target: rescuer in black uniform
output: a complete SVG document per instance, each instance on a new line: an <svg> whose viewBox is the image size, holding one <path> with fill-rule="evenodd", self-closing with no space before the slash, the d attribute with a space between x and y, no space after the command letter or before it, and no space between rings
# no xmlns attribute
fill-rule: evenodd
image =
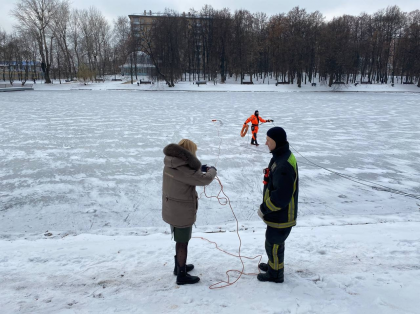
<svg viewBox="0 0 420 314"><path fill-rule="evenodd" d="M267 225L265 247L268 258L268 263L260 263L258 268L265 272L258 275L258 280L280 283L284 282L284 244L291 231L292 227L296 225L296 221L298 209L298 197L299 183L298 168L296 159L292 152L290 151L286 133L282 127L274 127L268 130L266 144L273 155L268 166L264 171L264 178L263 201L259 209L258 214Z"/></svg>

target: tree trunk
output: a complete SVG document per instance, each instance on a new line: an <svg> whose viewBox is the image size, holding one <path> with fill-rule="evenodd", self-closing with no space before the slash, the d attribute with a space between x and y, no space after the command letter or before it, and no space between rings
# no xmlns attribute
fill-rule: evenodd
<svg viewBox="0 0 420 314"><path fill-rule="evenodd" d="M137 66L137 53L135 50L135 59L134 57L135 65L135 74L136 80L138 80L138 76L137 75L138 71Z"/></svg>
<svg viewBox="0 0 420 314"><path fill-rule="evenodd" d="M43 58L43 62L45 62L45 72L44 77L46 85L47 84L51 84L50 74L50 70L51 66L49 58L49 53L48 46L46 41L45 32L42 36L43 38L43 42L45 50L45 55ZM51 37L51 45L53 39Z"/></svg>
<svg viewBox="0 0 420 314"><path fill-rule="evenodd" d="M130 70L131 80L131 84L133 84L133 57L131 52L130 57Z"/></svg>
<svg viewBox="0 0 420 314"><path fill-rule="evenodd" d="M328 84L330 88L332 86L333 82L333 76L335 75L331 74L330 73L329 80L329 84Z"/></svg>

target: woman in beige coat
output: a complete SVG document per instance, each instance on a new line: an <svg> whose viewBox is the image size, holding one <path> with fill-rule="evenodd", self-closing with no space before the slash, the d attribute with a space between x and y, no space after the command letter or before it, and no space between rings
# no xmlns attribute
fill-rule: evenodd
<svg viewBox="0 0 420 314"><path fill-rule="evenodd" d="M210 184L218 173L215 167L202 166L200 161L196 158L197 145L193 142L187 139L183 139L177 144L170 144L165 147L163 151L165 155L164 162L162 196L162 217L165 222L171 225L171 229L174 235L174 239L176 243L175 266L174 273L177 277L176 283L180 285L183 284L193 284L198 282L200 278L196 276L191 276L186 273L194 268L192 264L186 265L187 257L188 242L191 239L192 227L196 220L196 215L198 207L198 196L196 190L196 186L204 186Z"/></svg>

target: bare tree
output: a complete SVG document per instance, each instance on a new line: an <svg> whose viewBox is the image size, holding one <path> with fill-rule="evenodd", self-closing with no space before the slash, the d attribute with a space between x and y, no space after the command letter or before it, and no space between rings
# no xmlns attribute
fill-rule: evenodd
<svg viewBox="0 0 420 314"><path fill-rule="evenodd" d="M71 13L68 1L60 4L60 5L56 15L53 21L53 28L55 38L57 42L58 48L64 57L64 61L66 70L66 76L71 79L75 73L73 70L72 63L74 66L74 62L72 62L72 57L71 50L69 46L69 41L70 35L69 31L71 26L70 25Z"/></svg>
<svg viewBox="0 0 420 314"><path fill-rule="evenodd" d="M79 11L76 9L71 12L69 20L69 42L72 53L70 54L74 57L71 58L72 66L75 72L77 72L77 70L82 61L81 58L82 51L81 50L81 41L80 28L79 15ZM73 79L73 77L70 78Z"/></svg>
<svg viewBox="0 0 420 314"><path fill-rule="evenodd" d="M221 81L223 84L226 80L229 65L230 65L231 50L232 46L231 44L232 40L232 33L231 29L232 23L232 19L231 14L228 9L224 9L215 13L215 36L217 43L214 51L215 57L218 61L220 70Z"/></svg>
<svg viewBox="0 0 420 314"><path fill-rule="evenodd" d="M113 55L113 71L116 72L115 64L123 65L126 61L129 55L132 51L131 35L132 33L130 26L129 18L125 16L119 16L115 22L114 20L113 37L113 48L114 46Z"/></svg>
<svg viewBox="0 0 420 314"><path fill-rule="evenodd" d="M420 81L420 44L420 12L418 9L407 14L406 24L405 25L400 39L399 39L397 56L398 60L397 64L400 75L401 83L414 83L415 78ZM419 81L416 85L420 87Z"/></svg>
<svg viewBox="0 0 420 314"><path fill-rule="evenodd" d="M264 71L264 81L269 71L269 55L270 49L268 39L268 18L266 14L261 12L259 12L253 15L254 19L253 27L254 29L254 45L255 49L253 56L253 60L254 68L253 70L255 74L259 73L261 79L262 77ZM258 80L258 74L257 77Z"/></svg>
<svg viewBox="0 0 420 314"><path fill-rule="evenodd" d="M363 83L394 82L394 78L409 83L420 81L420 14L418 10L408 13L403 12L396 6L391 6L371 14L362 13L358 16L342 15L326 23L320 11L309 13L297 6L290 11L269 17L263 13L253 14L246 10L239 10L232 14L229 9L217 10L205 4L199 12L193 9L181 15L168 9L151 22L129 21L126 16L119 17L111 26L99 10L93 7L87 10L71 10L68 0L19 0L11 14L18 19L18 34L9 34L0 30L0 57L6 64L3 68L3 80L9 79L12 83L16 78L26 82L32 69L36 76L36 60L40 60L47 84L58 74L73 78L81 65L84 72L97 75L116 74L118 67L130 60L132 77L137 75L138 58L154 64L153 71L171 87L180 79L202 79L216 79L220 73L221 82L234 75L243 82L245 74L249 74L251 81L274 76L277 82L304 84L311 82L318 75L320 81L355 83L359 78Z"/></svg>
<svg viewBox="0 0 420 314"><path fill-rule="evenodd" d="M246 10L237 10L233 16L232 43L233 47L232 52L232 56L231 69L236 76L240 74L240 81L242 85L245 74L251 74L251 81L252 79L253 67L252 62L255 46L253 27L254 19L251 13Z"/></svg>
<svg viewBox="0 0 420 314"><path fill-rule="evenodd" d="M174 87L177 80L182 78L182 72L187 62L185 58L187 45L186 38L182 36L182 30L187 27L187 21L175 12L170 10L165 10L165 15L160 18L148 27L140 31L140 50L149 56L159 76L165 80L166 84L170 87Z"/></svg>
<svg viewBox="0 0 420 314"><path fill-rule="evenodd" d="M4 82L6 79L5 75L6 65L5 67L7 59L6 58L7 52L6 54L7 48L7 34L5 30L0 29L0 59L3 63L3 69L2 78Z"/></svg>
<svg viewBox="0 0 420 314"><path fill-rule="evenodd" d="M42 63L42 67L45 72L45 83L51 83L50 76L51 58L52 60L51 49L54 34L51 28L54 19L60 7L62 1L58 0L19 0L15 9L11 12L14 17L16 17L19 22L18 29L27 31L36 30L36 39L38 43Z"/></svg>

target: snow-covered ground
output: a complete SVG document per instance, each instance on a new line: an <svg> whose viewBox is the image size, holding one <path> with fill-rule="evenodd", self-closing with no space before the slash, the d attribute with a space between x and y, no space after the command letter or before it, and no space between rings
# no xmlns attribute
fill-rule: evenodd
<svg viewBox="0 0 420 314"><path fill-rule="evenodd" d="M221 280L226 280L225 272L230 269L242 269L239 259L225 255L203 240L193 238L190 243L189 260L197 267L192 273L201 277L200 283L193 286L177 286L173 274L173 244L169 239L170 235L159 232L148 234L139 230L131 235L123 235L116 232L112 235L84 234L69 236L58 235L51 239L1 241L1 267L2 285L0 299L4 313L234 313L419 313L418 293L420 289L419 244L419 222L403 222L365 225L310 227L295 227L286 243L285 284L259 283L254 275L244 276L233 286L210 291L209 286ZM253 222L240 232L243 243L243 255L252 257L263 253L264 233L262 223ZM218 243L221 247L233 253L237 252L238 239L232 225L225 233L213 233L193 232L198 236L203 236ZM247 272L257 273L257 260L244 260Z"/></svg>
<svg viewBox="0 0 420 314"><path fill-rule="evenodd" d="M276 81L272 79L259 80L253 79L253 85L240 85L240 79L236 80L234 77L228 78L226 84L215 83L209 80L205 85L198 85L193 81L181 81L175 84L175 87L170 88L162 81L150 85L146 84L137 85L137 82L141 79L145 81L149 79L140 77L139 76L138 80L134 79L132 85L129 77L119 77L124 81L111 81L111 77L108 77L106 81L102 83L89 83L85 84L80 82L66 82L62 79L60 84L59 80L53 80L53 84L45 84L41 81L37 81L33 86L35 90L115 90L120 91L124 90L129 91L185 91L208 92L305 92L329 92L333 91L338 92L405 92L420 93L420 88L415 84L403 84L395 78L395 83L393 87L391 84L359 84L356 86L353 84L335 85L329 88L325 81L319 82L315 79L316 86L312 86L309 81L300 88L295 84L275 86ZM250 81L248 75L244 81ZM28 85L33 83L28 81Z"/></svg>
<svg viewBox="0 0 420 314"><path fill-rule="evenodd" d="M0 302L3 313L207 313L240 311L244 313L418 313L420 284L420 201L357 184L312 165L310 161L332 170L417 195L420 195L420 151L419 96L417 87L408 86L404 93L384 92L378 93L380 86L373 86L365 93L316 93L305 87L307 93L276 93L285 86L262 86L177 84L173 92L161 91L165 85L132 85L111 82L92 84L88 91L71 90L80 83L46 85L37 83L33 92L0 94ZM253 257L261 254L266 262L264 247L264 226L256 214L262 192L262 171L271 157L265 146L251 147L249 137L239 137L243 121L257 109L263 118L274 119L274 124L285 128L298 161L301 179L298 223L286 243L285 284L258 283L255 275L242 276L235 285L217 290L207 289L211 285L226 278L225 272L230 269L242 269L240 260L216 250L213 245L195 237L190 243L189 260L197 266L193 273L203 278L198 285L178 287L172 274L174 244L161 218L160 205L163 146L187 137L199 144L198 156L203 162L218 167L218 174L239 221L243 255ZM201 194L198 217L193 236L215 240L220 247L235 254L239 245L234 218L229 208ZM247 272L257 273L258 259L244 260ZM221 190L216 181L206 188L207 195L215 195ZM259 140L262 145L270 124L260 126ZM111 90L113 86L127 86L140 92ZM185 92L207 89L208 93ZM252 92L239 92L244 88L251 88Z"/></svg>

